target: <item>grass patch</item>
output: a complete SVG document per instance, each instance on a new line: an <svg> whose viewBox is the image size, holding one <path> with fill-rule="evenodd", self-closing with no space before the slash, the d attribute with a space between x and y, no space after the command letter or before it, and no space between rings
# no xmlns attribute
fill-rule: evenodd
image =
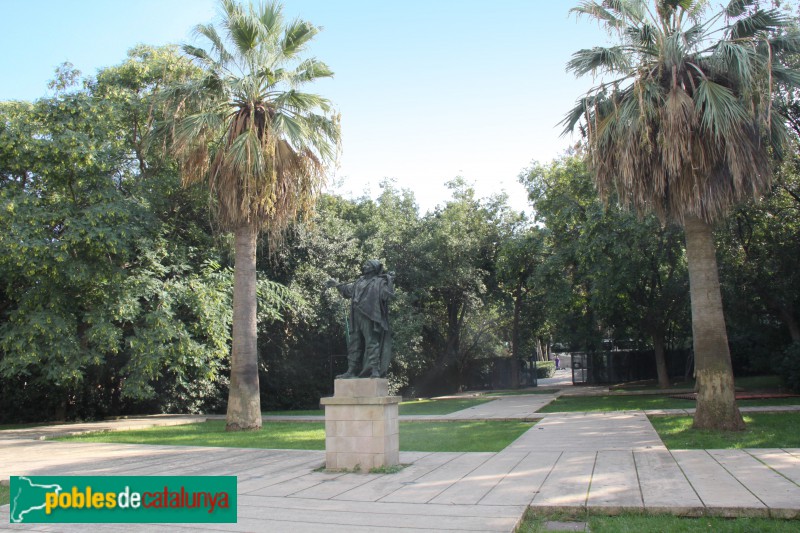
<svg viewBox="0 0 800 533"><path fill-rule="evenodd" d="M172 426L166 426L135 430L97 432L80 435L60 437L53 440L83 442L97 442L131 444L194 446L282 449L323 450L325 438L324 422L266 422L260 431L225 432L225 420L212 420L206 422Z"/></svg>
<svg viewBox="0 0 800 533"><path fill-rule="evenodd" d="M547 521L572 521L588 523L588 531L595 533L632 533L660 531L674 533L712 532L717 533L749 533L753 532L774 533L792 533L798 530L798 521L762 518L734 518L708 517L694 518L665 515L650 515L630 513L613 516L605 516L589 513L574 515L557 514L551 515L539 515L529 509L516 532L521 533L536 533L548 531L545 527Z"/></svg>
<svg viewBox="0 0 800 533"><path fill-rule="evenodd" d="M670 398L666 396L650 395L627 395L623 396L609 395L601 396L579 396L569 397L561 396L539 410L544 413L557 412L611 411L628 410L671 409L686 409L695 407L695 401Z"/></svg>
<svg viewBox="0 0 800 533"><path fill-rule="evenodd" d="M443 399L439 400L425 399L413 400L402 402L399 407L399 415L441 415L448 414L479 405L491 401L491 399L483 398L458 398L456 399Z"/></svg>
<svg viewBox="0 0 800 533"><path fill-rule="evenodd" d="M678 399L663 395L612 395L598 396L561 396L538 411L543 413L560 412L602 412L624 410L690 409L696 408L696 402L692 400ZM750 406L767 406L800 405L800 396L791 398L782 398L747 400L738 400L737 404L741 407Z"/></svg>
<svg viewBox="0 0 800 533"><path fill-rule="evenodd" d="M503 391L494 391L485 393L488 396L511 396L520 395L543 394L554 394L560 391L560 389L548 389L532 388L530 389L513 390Z"/></svg>
<svg viewBox="0 0 800 533"><path fill-rule="evenodd" d="M400 472L411 465L409 464L399 464L397 465L386 466L380 467L374 467L369 470L369 473L374 474L395 474Z"/></svg>
<svg viewBox="0 0 800 533"><path fill-rule="evenodd" d="M47 425L58 424L63 424L66 422L58 422L44 423L41 422L37 423L29 423L7 424L0 424L0 431L7 430L24 429L43 426Z"/></svg>
<svg viewBox="0 0 800 533"><path fill-rule="evenodd" d="M325 450L324 424L320 422L266 422L261 430L245 432L225 432L225 421L215 420L201 423L126 431L100 432L54 439L62 441L118 443L133 444L282 449ZM527 422L491 421L466 421L462 422L400 422L400 447L401 451L460 452L499 452L534 424Z"/></svg>
<svg viewBox="0 0 800 533"><path fill-rule="evenodd" d="M286 410L270 411L262 412L262 416L324 416L324 409L315 409L313 410Z"/></svg>
<svg viewBox="0 0 800 533"><path fill-rule="evenodd" d="M783 377L778 375L769 375L767 376L751 376L735 378L735 387L746 390L781 390L786 388Z"/></svg>
<svg viewBox="0 0 800 533"><path fill-rule="evenodd" d="M793 448L800 447L800 433L796 430L800 422L800 412L788 412L786 413L750 413L743 415L747 427L745 431L733 432L691 429L693 418L673 416L649 417L652 423L667 448L672 449L729 449L752 448Z"/></svg>
<svg viewBox="0 0 800 533"><path fill-rule="evenodd" d="M735 388L745 391L761 391L768 390L786 392L786 386L783 377L778 375L767 375L765 376L757 376L735 377ZM623 383L610 386L611 391L658 391L660 388L655 380L645 382ZM687 389L693 392L695 384L694 380L671 382L670 389Z"/></svg>
<svg viewBox="0 0 800 533"><path fill-rule="evenodd" d="M742 399L736 400L739 407L756 406L771 406L800 405L800 397L791 397L787 398L778 398L756 399Z"/></svg>
<svg viewBox="0 0 800 533"><path fill-rule="evenodd" d="M443 399L439 400L429 399L411 400L399 403L399 415L439 415L448 414L475 406L492 400L485 398L460 398L458 399ZM316 410L299 410L277 411L270 411L261 413L266 416L324 416L324 409Z"/></svg>
<svg viewBox="0 0 800 533"><path fill-rule="evenodd" d="M10 502L10 487L5 485L0 484L0 505L8 505Z"/></svg>

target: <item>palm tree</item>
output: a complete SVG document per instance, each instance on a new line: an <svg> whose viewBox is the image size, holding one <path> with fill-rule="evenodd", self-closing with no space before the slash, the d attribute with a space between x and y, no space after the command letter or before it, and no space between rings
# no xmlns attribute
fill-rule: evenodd
<svg viewBox="0 0 800 533"><path fill-rule="evenodd" d="M171 115L167 123L172 151L179 160L184 184L207 180L218 221L223 229L235 233L235 252L231 375L226 424L227 430L258 429L262 425L258 371L256 308L256 247L258 234L264 230L274 248L289 223L301 212L310 210L323 184L328 166L336 160L340 136L339 121L327 99L297 90L301 85L333 75L328 66L317 60L299 58L305 46L320 29L302 20L284 23L281 5L275 3L246 8L231 0L220 0L222 18L219 31L214 25L198 25L195 34L209 42L208 50L185 44L183 50L200 68L201 76L172 86L164 93Z"/></svg>
<svg viewBox="0 0 800 533"><path fill-rule="evenodd" d="M598 190L604 198L615 189L622 204L641 212L654 211L661 217L684 225L689 275L698 398L694 424L695 428L744 429L744 424L735 401L733 379L719 285L712 226L734 204L749 197L759 197L771 184L771 151L778 155L787 139L786 119L772 102L776 90L797 85L800 76L780 62L783 53L800 49L798 39L779 33L790 21L776 9L762 9L756 0L733 0L719 12L709 13L707 0L609 0L582 2L570 12L596 20L618 39L618 45L579 50L566 67L578 75L593 73L615 78L590 90L564 119L565 133L578 127L588 140L589 157Z"/></svg>

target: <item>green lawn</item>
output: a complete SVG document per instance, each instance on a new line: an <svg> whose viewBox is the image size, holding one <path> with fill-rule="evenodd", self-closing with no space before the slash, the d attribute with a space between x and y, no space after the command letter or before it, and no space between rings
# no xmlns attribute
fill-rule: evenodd
<svg viewBox="0 0 800 533"><path fill-rule="evenodd" d="M606 411L629 410L683 409L690 409L696 407L696 402L692 400L677 399L662 395L605 395L601 396L561 396L538 411L544 413L563 412ZM739 407L752 406L767 406L800 405L800 396L790 398L782 398L751 400L737 400Z"/></svg>
<svg viewBox="0 0 800 533"><path fill-rule="evenodd" d="M457 399L447 399L437 400L427 399L411 400L399 403L399 415L437 415L448 414L475 406L492 400L489 398L459 398ZM316 410L304 410L274 411L264 412L263 415L268 416L321 416L325 414L323 409Z"/></svg>
<svg viewBox="0 0 800 533"><path fill-rule="evenodd" d="M268 411L262 412L262 416L324 416L324 409L316 409L314 410L290 410Z"/></svg>
<svg viewBox="0 0 800 533"><path fill-rule="evenodd" d="M31 427L35 427L37 425L42 425L40 424L0 424L0 431L7 430L22 429Z"/></svg>
<svg viewBox="0 0 800 533"><path fill-rule="evenodd" d="M261 431L247 432L225 432L225 421L217 420L201 423L127 431L101 432L55 439L69 441L139 444L288 449L325 450L324 424L320 422L265 422ZM489 452L500 451L533 425L529 422L495 421L466 421L462 422L400 422L400 450L405 451L426 451Z"/></svg>
<svg viewBox="0 0 800 533"><path fill-rule="evenodd" d="M741 432L727 432L691 429L692 418L675 416L649 417L652 423L665 445L670 449L728 449L751 448L800 448L800 433L797 429L800 424L800 412L788 412L786 413L750 413L743 415L747 428Z"/></svg>
<svg viewBox="0 0 800 533"><path fill-rule="evenodd" d="M731 519L715 517L691 518L662 515L623 514L618 516L605 516L586 514L579 516L553 515L547 516L537 515L529 510L517 532L522 533L537 533L546 531L545 521L577 521L587 523L589 531L593 533L632 533L649 532L694 533L700 532L709 533L793 533L798 531L798 520L788 520L757 518L739 518Z"/></svg>
<svg viewBox="0 0 800 533"><path fill-rule="evenodd" d="M0 505L5 505L9 504L10 500L10 488L4 485L0 485Z"/></svg>
<svg viewBox="0 0 800 533"><path fill-rule="evenodd" d="M590 396L560 397L542 408L538 412L573 412L596 411L609 411L647 409L686 409L695 407L695 401L675 399L666 396L652 395L628 395L624 396L608 395L602 396Z"/></svg>
<svg viewBox="0 0 800 533"><path fill-rule="evenodd" d="M745 390L778 390L785 389L784 377L777 375L769 375L767 376L755 376L739 377L735 378L735 387Z"/></svg>
<svg viewBox="0 0 800 533"><path fill-rule="evenodd" d="M519 395L542 394L553 394L557 393L561 389L539 388L529 388L527 389L511 390L495 391L487 392L486 395L489 396L512 396Z"/></svg>
<svg viewBox="0 0 800 533"><path fill-rule="evenodd" d="M445 399L439 400L423 399L401 402L399 409L399 415L441 415L448 414L482 404L492 400L488 398L459 398L455 399Z"/></svg>
<svg viewBox="0 0 800 533"><path fill-rule="evenodd" d="M735 377L735 388L745 391L759 391L770 390L774 391L787 392L783 377L778 375L768 375L764 376L757 376ZM652 381L645 384L637 383L625 383L613 385L610 387L612 391L657 391L660 389L656 382ZM694 389L695 384L694 380L675 382L671 384L671 389L686 389L690 391Z"/></svg>

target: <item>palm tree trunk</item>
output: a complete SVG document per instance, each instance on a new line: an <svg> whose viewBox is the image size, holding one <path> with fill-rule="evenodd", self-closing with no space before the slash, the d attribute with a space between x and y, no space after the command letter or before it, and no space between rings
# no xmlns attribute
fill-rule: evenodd
<svg viewBox="0 0 800 533"><path fill-rule="evenodd" d="M257 339L256 261L257 229L252 225L244 225L235 230L235 252L232 341L231 376L226 421L226 431L234 431L259 429L262 425L258 368Z"/></svg>
<svg viewBox="0 0 800 533"><path fill-rule="evenodd" d="M697 217L686 217L684 225L685 229L687 258L689 273L693 339L697 388L697 405L693 426L698 429L743 430L745 426L735 400L734 382L718 277L718 270L711 226Z"/></svg>

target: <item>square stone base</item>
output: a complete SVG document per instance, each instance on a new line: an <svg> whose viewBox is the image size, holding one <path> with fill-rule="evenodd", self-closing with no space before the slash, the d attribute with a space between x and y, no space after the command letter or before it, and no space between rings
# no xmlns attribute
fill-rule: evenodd
<svg viewBox="0 0 800 533"><path fill-rule="evenodd" d="M321 403L325 408L326 438L326 468L330 470L359 470L367 473L371 468L399 465L399 432L398 409L401 396L388 396L388 380L369 378L367 379L336 379L334 386L334 397L322 398Z"/></svg>

